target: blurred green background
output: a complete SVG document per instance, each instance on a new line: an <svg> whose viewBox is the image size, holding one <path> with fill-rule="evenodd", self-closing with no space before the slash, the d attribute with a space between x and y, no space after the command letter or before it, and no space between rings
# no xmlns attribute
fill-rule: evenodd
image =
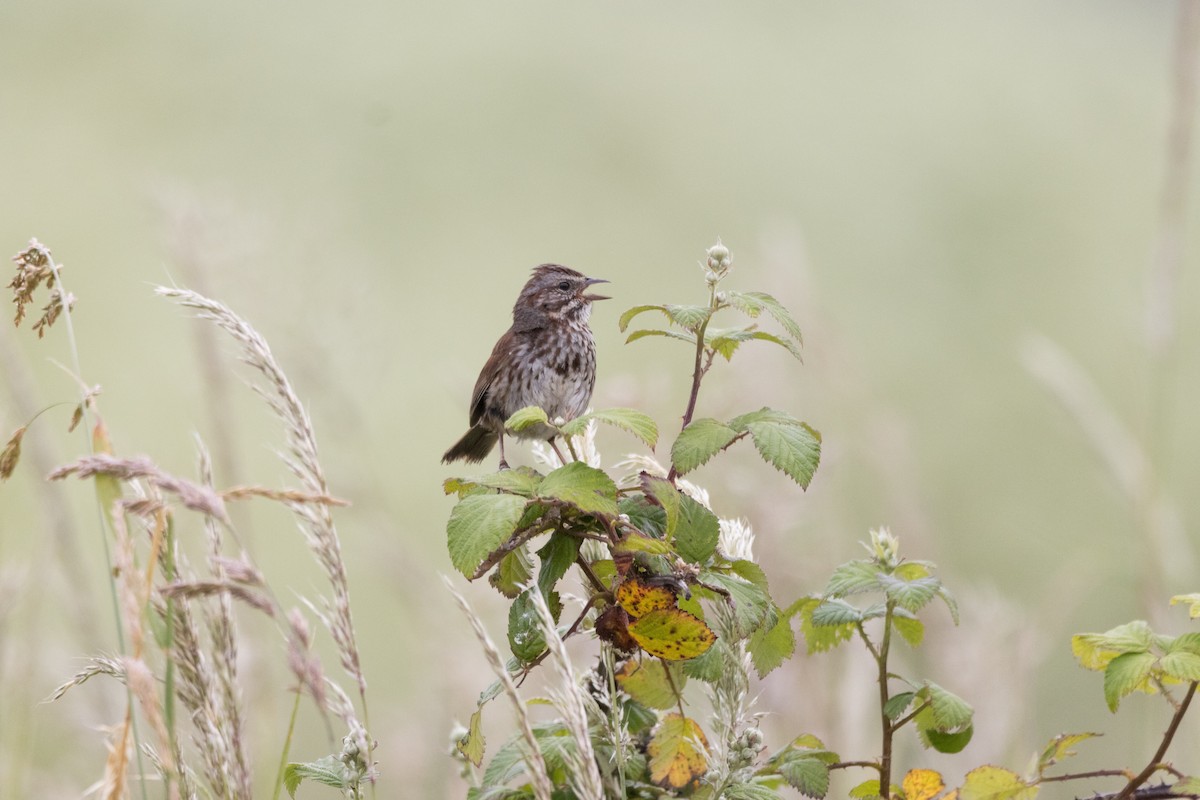
<svg viewBox="0 0 1200 800"><path fill-rule="evenodd" d="M1141 767L1166 721L1165 703L1138 695L1114 718L1104 708L1100 677L1074 666L1068 635L1148 616L1178 633L1186 615L1162 608L1173 593L1200 590L1196 558L1200 449L1197 283L1190 258L1172 295L1181 314L1173 352L1155 367L1145 353L1145 296L1165 165L1176 7L1165 3L635 3L49 3L9 0L0 5L0 246L13 254L35 235L66 265L84 380L104 386L99 405L120 453L148 455L175 474L194 475L194 432L214 447L219 483L285 484L279 426L244 386L233 348L151 291L161 282L190 286L230 304L265 334L312 414L333 491L354 504L338 514L379 747L380 797L460 797L464 789L446 752L453 721L465 719L490 675L468 627L445 590L443 478L477 470L439 465L440 453L465 430L468 393L532 265L553 260L611 280L614 299L594 312L600 363L595 406L637 405L660 421L664 458L686 399L690 355L674 341L623 343L615 319L634 303L700 301L702 252L720 235L735 255L731 287L772 292L796 313L807 336L804 366L774 347L749 348L711 372L697 413L722 417L768 404L798 414L824 433L824 462L807 494L762 464L748 446L697 472L721 516L747 516L778 599L819 590L832 566L859 555L869 527L889 524L909 556L934 560L963 605L963 626L937 625L909 665L976 704L976 742L954 758L905 749L906 764L944 769L951 781L986 760L1023 769L1034 748L1061 731L1106 730L1075 766ZM105 753L98 727L118 720L122 694L97 681L50 705L40 702L91 653L116 650L94 507L86 484L43 486L40 474L82 452L64 407L42 418L26 438L26 459L0 495L0 796L75 797L101 775ZM798 658L758 687L770 744L809 730L850 759L877 751L868 660L851 652ZM1032 359L1068 382L1053 347L1091 377L1097 398L1145 445L1177 522L1156 542L1081 427L1027 367ZM62 326L40 341L27 328L0 331L0 426L6 435L36 409L77 396ZM290 705L278 634L245 614L247 697L259 792L267 795ZM244 537L283 601L325 590L289 517L258 502L241 512ZM307 760L330 752L322 724L307 710L293 756ZM500 638L504 604L485 586L464 589ZM1200 726L1190 719L1174 753L1194 771ZM600 440L607 465L636 448L634 440L606 431ZM490 747L510 728L507 709L489 712ZM212 373L201 354L215 340L223 372Z"/></svg>

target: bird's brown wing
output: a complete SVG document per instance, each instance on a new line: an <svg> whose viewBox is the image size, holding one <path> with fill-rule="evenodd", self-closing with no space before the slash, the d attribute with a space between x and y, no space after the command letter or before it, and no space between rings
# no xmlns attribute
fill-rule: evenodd
<svg viewBox="0 0 1200 800"><path fill-rule="evenodd" d="M470 406L470 426L476 426L483 417L487 406L488 391L496 376L501 364L505 363L508 352L515 343L515 335L511 328L497 342L488 360L482 369L474 388Z"/></svg>

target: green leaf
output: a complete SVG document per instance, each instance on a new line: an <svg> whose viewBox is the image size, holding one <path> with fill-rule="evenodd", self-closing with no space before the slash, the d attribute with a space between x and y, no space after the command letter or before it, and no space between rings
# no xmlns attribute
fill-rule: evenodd
<svg viewBox="0 0 1200 800"><path fill-rule="evenodd" d="M561 427L562 432L569 435L581 434L589 421L594 420L622 429L638 438L653 450L656 446L658 435L657 426L653 419L643 412L628 408L614 408L591 412L575 418Z"/></svg>
<svg viewBox="0 0 1200 800"><path fill-rule="evenodd" d="M289 763L286 767L284 773L284 783L290 796L294 798L296 790L304 779L309 779L325 785L341 789L349 788L350 784L349 777L346 767L336 755L329 755L314 762L300 763Z"/></svg>
<svg viewBox="0 0 1200 800"><path fill-rule="evenodd" d="M665 312L673 323L694 333L712 316L712 309L708 306L667 304L665 308Z"/></svg>
<svg viewBox="0 0 1200 800"><path fill-rule="evenodd" d="M929 577L908 581L899 579L892 575L880 574L879 581L883 588L887 597L895 602L902 608L914 614L918 612L934 598L940 582L937 578Z"/></svg>
<svg viewBox="0 0 1200 800"><path fill-rule="evenodd" d="M470 719L467 733L458 739L456 743L456 750L478 768L481 764L485 750L486 741L481 729L481 722L482 708L477 708Z"/></svg>
<svg viewBox="0 0 1200 800"><path fill-rule="evenodd" d="M506 597L511 599L518 596L532 576L532 561L525 546L522 545L506 555L499 563L489 577L489 583Z"/></svg>
<svg viewBox="0 0 1200 800"><path fill-rule="evenodd" d="M1189 652L1180 651L1166 654L1159 661L1158 666L1166 676L1184 682L1200 681L1200 655Z"/></svg>
<svg viewBox="0 0 1200 800"><path fill-rule="evenodd" d="M804 757L787 760L779 766L779 771L788 784L810 798L822 798L827 794L829 786L829 772L828 765L822 761L812 757Z"/></svg>
<svg viewBox="0 0 1200 800"><path fill-rule="evenodd" d="M710 418L703 418L691 422L679 435L672 447L671 454L672 463L680 474L685 474L701 466L726 447L737 437L737 432L725 424Z"/></svg>
<svg viewBox="0 0 1200 800"><path fill-rule="evenodd" d="M853 560L835 568L824 590L824 594L829 597L840 598L855 594L882 589L879 576L879 568L875 562L867 560Z"/></svg>
<svg viewBox="0 0 1200 800"><path fill-rule="evenodd" d="M967 726L972 722L973 710L971 706L956 695L934 683L926 681L923 688L918 692L918 696L929 701L932 715L932 728L941 732L951 731Z"/></svg>
<svg viewBox="0 0 1200 800"><path fill-rule="evenodd" d="M665 315L667 312L665 307L661 305L640 305L629 309L622 314L618 321L619 329L622 333L626 330L630 321L638 315L648 311L656 310L661 312Z"/></svg>
<svg viewBox="0 0 1200 800"><path fill-rule="evenodd" d="M813 625L817 627L838 626L857 623L863 620L863 616L861 611L847 602L835 598L821 601L813 610L810 618Z"/></svg>
<svg viewBox="0 0 1200 800"><path fill-rule="evenodd" d="M505 429L514 433L519 433L533 426L549 424L547 413L541 408L537 406L528 406L518 410L508 418L505 424Z"/></svg>
<svg viewBox="0 0 1200 800"><path fill-rule="evenodd" d="M805 639L807 653L813 654L827 651L853 638L856 628L856 622L848 622L834 625L816 626L813 621L813 615L816 609L824 603L820 597L806 597L799 600L785 611L785 616L790 616L790 612L799 614L801 619L801 629Z"/></svg>
<svg viewBox="0 0 1200 800"><path fill-rule="evenodd" d="M726 302L749 316L756 318L764 310L777 321L797 344L803 343L801 330L786 308L771 295L761 292L740 292L726 291L725 296Z"/></svg>
<svg viewBox="0 0 1200 800"><path fill-rule="evenodd" d="M665 709L674 707L679 701L675 689L682 693L688 677L679 668L672 668L669 678L665 662L658 660L641 660L629 659L622 666L615 676L619 686L637 702L650 708Z"/></svg>
<svg viewBox="0 0 1200 800"><path fill-rule="evenodd" d="M641 329L633 332L626 338L626 343L631 343L636 340L651 336L659 336L676 339L695 345L695 335L688 333L684 333L673 331L654 329Z"/></svg>
<svg viewBox="0 0 1200 800"><path fill-rule="evenodd" d="M495 550L512 535L525 509L526 501L523 497L505 494L482 494L468 496L459 501L452 511L447 524L447 542L452 565L469 578L487 556Z"/></svg>
<svg viewBox="0 0 1200 800"><path fill-rule="evenodd" d="M957 602L948 589L943 586L939 586L937 590L937 595L943 600L949 611L955 625L958 625L960 620Z"/></svg>
<svg viewBox="0 0 1200 800"><path fill-rule="evenodd" d="M921 729L920 734L922 739L930 747L939 753L952 754L961 752L969 743L973 735L973 726L969 725L960 731L944 732L933 729Z"/></svg>
<svg viewBox="0 0 1200 800"><path fill-rule="evenodd" d="M1175 638L1166 646L1165 651L1168 653L1185 652L1200 655L1200 632L1194 632L1181 635Z"/></svg>
<svg viewBox="0 0 1200 800"><path fill-rule="evenodd" d="M897 609L892 618L893 627L911 647L919 647L923 639L925 629L923 624L919 619L901 614L902 609Z"/></svg>
<svg viewBox="0 0 1200 800"><path fill-rule="evenodd" d="M794 654L796 642L789 618L780 614L777 622L772 627L762 626L755 630L748 641L747 648L758 676L762 678L781 665Z"/></svg>
<svg viewBox="0 0 1200 800"><path fill-rule="evenodd" d="M733 354L743 342L755 340L763 340L777 344L785 348L795 357L802 360L800 349L794 341L782 338L772 334L756 330L754 325L743 328L719 329L707 328L705 337L706 345L730 361Z"/></svg>
<svg viewBox="0 0 1200 800"><path fill-rule="evenodd" d="M662 609L652 611L630 623L628 627L629 633L643 650L652 655L671 661L683 660L696 657L710 648L716 637L704 622L692 615L677 609Z"/></svg>
<svg viewBox="0 0 1200 800"><path fill-rule="evenodd" d="M893 722L899 719L906 711L916 696L916 692L904 692L891 696L884 707L884 714Z"/></svg>
<svg viewBox="0 0 1200 800"><path fill-rule="evenodd" d="M677 488L670 482L663 478L642 473L641 478L641 485L644 493L661 507L664 514L665 522L663 532L667 540L671 540L674 536L680 518L683 511L683 497Z"/></svg>
<svg viewBox="0 0 1200 800"><path fill-rule="evenodd" d="M1110 711L1116 712L1121 698L1137 690L1149 692L1153 690L1150 679L1155 661L1154 655L1148 652L1126 652L1113 658L1105 668L1104 683L1105 698Z"/></svg>
<svg viewBox="0 0 1200 800"><path fill-rule="evenodd" d="M701 583L720 587L728 593L734 614L734 620L739 638L746 638L767 621L772 609L770 598L762 588L738 576L728 575L718 572L705 570L700 573L699 579Z"/></svg>
<svg viewBox="0 0 1200 800"><path fill-rule="evenodd" d="M986 765L974 769L967 773L963 784L958 791L958 800L1032 800L1038 793L1038 786L1029 786L1017 773L1001 767Z"/></svg>
<svg viewBox="0 0 1200 800"><path fill-rule="evenodd" d="M726 787L721 794L722 800L781 800L781 796L777 793L764 785L752 783L737 783Z"/></svg>
<svg viewBox="0 0 1200 800"><path fill-rule="evenodd" d="M527 497L533 496L542 480L543 476L531 468L523 466L512 469L505 470L476 479L475 483L481 486Z"/></svg>
<svg viewBox="0 0 1200 800"><path fill-rule="evenodd" d="M648 496L634 494L622 497L619 501L619 512L629 517L630 524L649 536L662 539L666 534L668 520L663 508L654 504Z"/></svg>
<svg viewBox="0 0 1200 800"><path fill-rule="evenodd" d="M1184 797L1200 795L1200 777L1193 776L1189 776L1180 779L1171 786L1171 795Z"/></svg>
<svg viewBox="0 0 1200 800"><path fill-rule="evenodd" d="M712 683L718 680L723 674L730 656L728 646L721 640L717 640L710 648L700 655L682 663L682 667L684 674L691 678L708 683Z"/></svg>
<svg viewBox="0 0 1200 800"><path fill-rule="evenodd" d="M484 786L501 786L511 781L525 771L526 750L527 746L522 736L518 734L505 743L491 760L484 772L483 781ZM568 730L560 723L548 723L533 726L533 730L535 741L544 758L550 772L565 769L570 754L574 752L574 742Z"/></svg>
<svg viewBox="0 0 1200 800"><path fill-rule="evenodd" d="M687 561L694 564L705 564L714 554L720 533L719 521L713 513L687 495L679 494L679 519L674 532L673 545L680 556Z"/></svg>
<svg viewBox="0 0 1200 800"><path fill-rule="evenodd" d="M509 610L508 638L512 654L522 662L527 663L538 657L546 648L545 638L537 611L530 590L526 590L515 599ZM551 598L547 596L547 603Z"/></svg>
<svg viewBox="0 0 1200 800"><path fill-rule="evenodd" d="M820 435L812 428L803 422L781 423L764 421L748 424L747 428L752 435L755 446L765 460L790 477L803 488L807 489L819 463L821 442Z"/></svg>
<svg viewBox="0 0 1200 800"><path fill-rule="evenodd" d="M555 531L543 547L537 553L541 560L541 567L538 577L538 585L542 593L547 596L553 591L555 585L576 561L582 540L559 531Z"/></svg>
<svg viewBox="0 0 1200 800"><path fill-rule="evenodd" d="M549 473L541 483L537 493L540 498L558 500L569 504L588 514L615 517L618 513L616 485L607 474L582 462L572 462Z"/></svg>
<svg viewBox="0 0 1200 800"><path fill-rule="evenodd" d="M753 584L759 587L765 593L769 593L769 585L765 572L761 566L753 561L742 559L732 561L729 565L734 574L738 575Z"/></svg>
<svg viewBox="0 0 1200 800"><path fill-rule="evenodd" d="M873 800L881 797L880 790L880 783L879 779L870 779L859 784L852 788L849 793L850 797L856 800Z"/></svg>

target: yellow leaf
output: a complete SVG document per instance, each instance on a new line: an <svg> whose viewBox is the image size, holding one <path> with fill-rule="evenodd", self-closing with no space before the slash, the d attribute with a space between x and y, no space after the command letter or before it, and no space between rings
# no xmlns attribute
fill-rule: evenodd
<svg viewBox="0 0 1200 800"><path fill-rule="evenodd" d="M472 715L470 719L468 732L461 737L456 743L457 751L477 767L482 763L485 747L485 738L481 729L481 709L477 709Z"/></svg>
<svg viewBox="0 0 1200 800"><path fill-rule="evenodd" d="M648 744L647 750L650 760L651 779L659 786L678 790L696 782L707 772L707 740L702 730L696 722L677 713L673 713L665 716Z"/></svg>
<svg viewBox="0 0 1200 800"><path fill-rule="evenodd" d="M902 787L906 800L930 800L940 793L945 787L942 777L938 772L926 769L913 769L906 774L902 782Z"/></svg>
<svg viewBox="0 0 1200 800"><path fill-rule="evenodd" d="M715 633L700 619L686 612L676 609L661 609L653 611L629 624L628 629L629 633L641 648L649 654L671 661L690 659L700 655L707 651L716 639Z"/></svg>
<svg viewBox="0 0 1200 800"><path fill-rule="evenodd" d="M1032 800L1038 793L1040 787L1029 785L1016 773L1008 769L991 765L985 765L974 769L966 774L963 785L958 791L958 795L961 800Z"/></svg>
<svg viewBox="0 0 1200 800"><path fill-rule="evenodd" d="M617 601L631 617L638 618L656 610L673 608L676 604L676 596L668 587L647 584L635 576L631 576L620 585L617 590Z"/></svg>
<svg viewBox="0 0 1200 800"><path fill-rule="evenodd" d="M682 689L686 676L679 672L674 676L674 684L668 675L666 665L660 660L648 660L641 662L629 658L616 673L615 678L622 689L636 701L650 708L665 709L674 706L679 700L674 687Z"/></svg>

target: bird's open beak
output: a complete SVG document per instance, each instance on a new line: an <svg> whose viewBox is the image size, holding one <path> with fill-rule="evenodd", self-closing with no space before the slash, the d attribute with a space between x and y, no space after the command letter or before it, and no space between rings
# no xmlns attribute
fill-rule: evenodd
<svg viewBox="0 0 1200 800"><path fill-rule="evenodd" d="M590 301L597 301L599 300L612 299L608 296L594 294L588 294L583 295L583 299ZM605 279L588 278L584 287L599 283L608 283L609 281Z"/></svg>

